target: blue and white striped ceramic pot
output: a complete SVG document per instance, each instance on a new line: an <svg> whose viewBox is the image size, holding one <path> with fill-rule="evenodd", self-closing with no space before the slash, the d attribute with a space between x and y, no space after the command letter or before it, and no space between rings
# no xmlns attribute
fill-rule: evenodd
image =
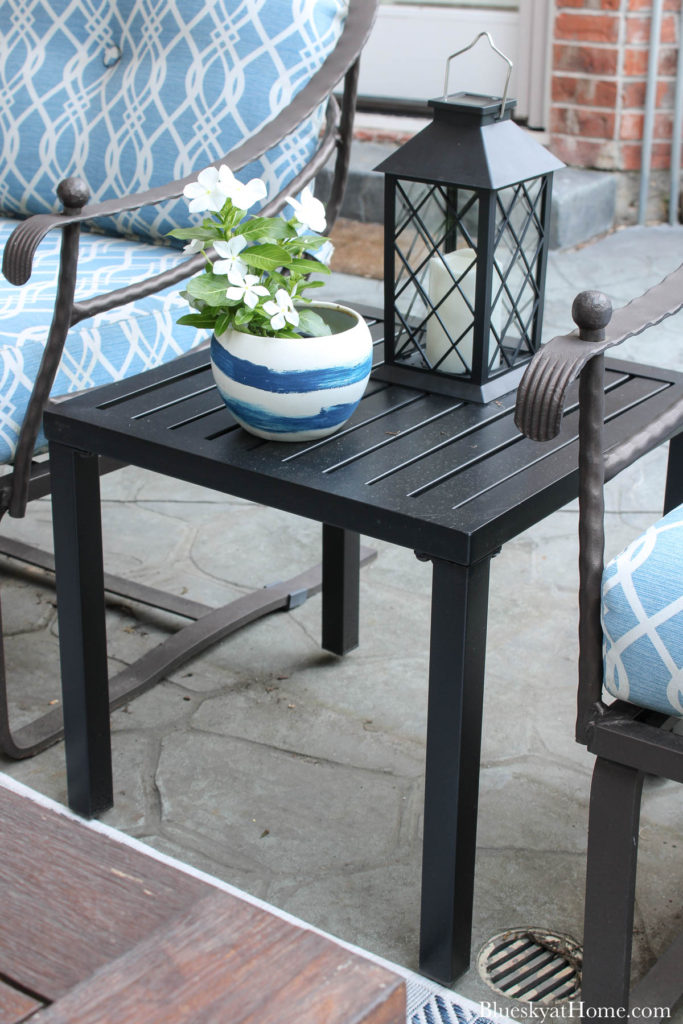
<svg viewBox="0 0 683 1024"><path fill-rule="evenodd" d="M237 421L250 433L269 440L292 441L312 440L332 434L350 417L361 399L369 377L372 361L372 340L368 326L360 315L351 309L334 303L316 303L313 309L326 320L332 331L330 335L292 339L258 337L232 329L211 338L211 361L214 378L220 394Z"/></svg>

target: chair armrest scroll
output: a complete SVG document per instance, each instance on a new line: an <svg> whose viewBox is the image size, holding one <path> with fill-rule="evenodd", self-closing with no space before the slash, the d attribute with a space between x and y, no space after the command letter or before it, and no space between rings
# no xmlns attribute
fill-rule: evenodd
<svg viewBox="0 0 683 1024"><path fill-rule="evenodd" d="M79 177L69 177L59 184L57 192L64 204L64 212L53 214L36 214L19 223L8 239L3 254L3 273L9 282L15 285L21 285L27 282L31 275L34 255L40 243L50 230L98 218L111 216L146 205L151 205L181 195L185 184L195 178L191 177L130 196L87 206L88 193L86 184Z"/></svg>
<svg viewBox="0 0 683 1024"><path fill-rule="evenodd" d="M683 308L683 265L662 281L611 315L611 305L606 296L598 292L582 292L575 298L571 313L580 330L554 338L537 352L528 367L518 389L515 423L522 433L534 440L550 440L559 432L567 389L590 359L655 325Z"/></svg>

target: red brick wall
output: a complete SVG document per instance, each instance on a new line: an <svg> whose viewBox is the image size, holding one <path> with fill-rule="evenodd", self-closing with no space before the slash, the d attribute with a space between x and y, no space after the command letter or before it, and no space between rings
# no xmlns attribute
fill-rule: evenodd
<svg viewBox="0 0 683 1024"><path fill-rule="evenodd" d="M633 171L640 168L646 82L648 67L652 0L556 0L553 45L553 60L550 129L550 149L569 165L609 170ZM658 67L656 108L651 165L653 169L670 168L672 121L677 58L679 13L682 0L664 0Z"/></svg>

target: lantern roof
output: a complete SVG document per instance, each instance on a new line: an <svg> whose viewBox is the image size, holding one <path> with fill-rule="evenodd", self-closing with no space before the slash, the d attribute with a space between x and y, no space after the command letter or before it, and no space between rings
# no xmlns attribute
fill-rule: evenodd
<svg viewBox="0 0 683 1024"><path fill-rule="evenodd" d="M565 165L511 120L511 113L517 101L507 99L502 110L501 98L461 92L428 102L435 115L431 123L377 166L375 170L397 177L467 187L497 190L559 169Z"/></svg>

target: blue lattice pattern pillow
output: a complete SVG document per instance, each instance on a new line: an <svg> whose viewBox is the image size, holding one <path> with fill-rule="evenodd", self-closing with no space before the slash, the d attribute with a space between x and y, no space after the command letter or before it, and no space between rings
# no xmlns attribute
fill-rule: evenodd
<svg viewBox="0 0 683 1024"><path fill-rule="evenodd" d="M190 349L202 339L195 328L178 326L175 322L188 308L175 286L79 323L70 329L61 363L52 391L53 395L67 394L91 386L118 380L160 364ZM33 383L42 357L55 300L55 282L62 233L52 231L38 249L30 282L18 289L0 276L0 465L12 461ZM184 258L178 250L157 245L86 233L81 240L76 299L121 286L171 268ZM0 249L17 223L0 219ZM37 450L47 442L41 433Z"/></svg>
<svg viewBox="0 0 683 1024"><path fill-rule="evenodd" d="M610 694L640 706L683 718L683 504L649 528L606 566L603 576L602 599L602 622L604 641L604 686Z"/></svg>
<svg viewBox="0 0 683 1024"><path fill-rule="evenodd" d="M340 38L349 0L167 0L125 0L104 4L96 0L0 0L0 71L2 156L0 160L0 214L14 218L58 209L55 186L71 173L83 175L95 201L129 195L197 172L252 135L287 106L325 60ZM271 198L302 168L315 150L324 115L322 106L283 142L239 174L245 180L254 176L264 178ZM181 200L121 215L103 228L159 241L171 228L188 224L187 205Z"/></svg>

